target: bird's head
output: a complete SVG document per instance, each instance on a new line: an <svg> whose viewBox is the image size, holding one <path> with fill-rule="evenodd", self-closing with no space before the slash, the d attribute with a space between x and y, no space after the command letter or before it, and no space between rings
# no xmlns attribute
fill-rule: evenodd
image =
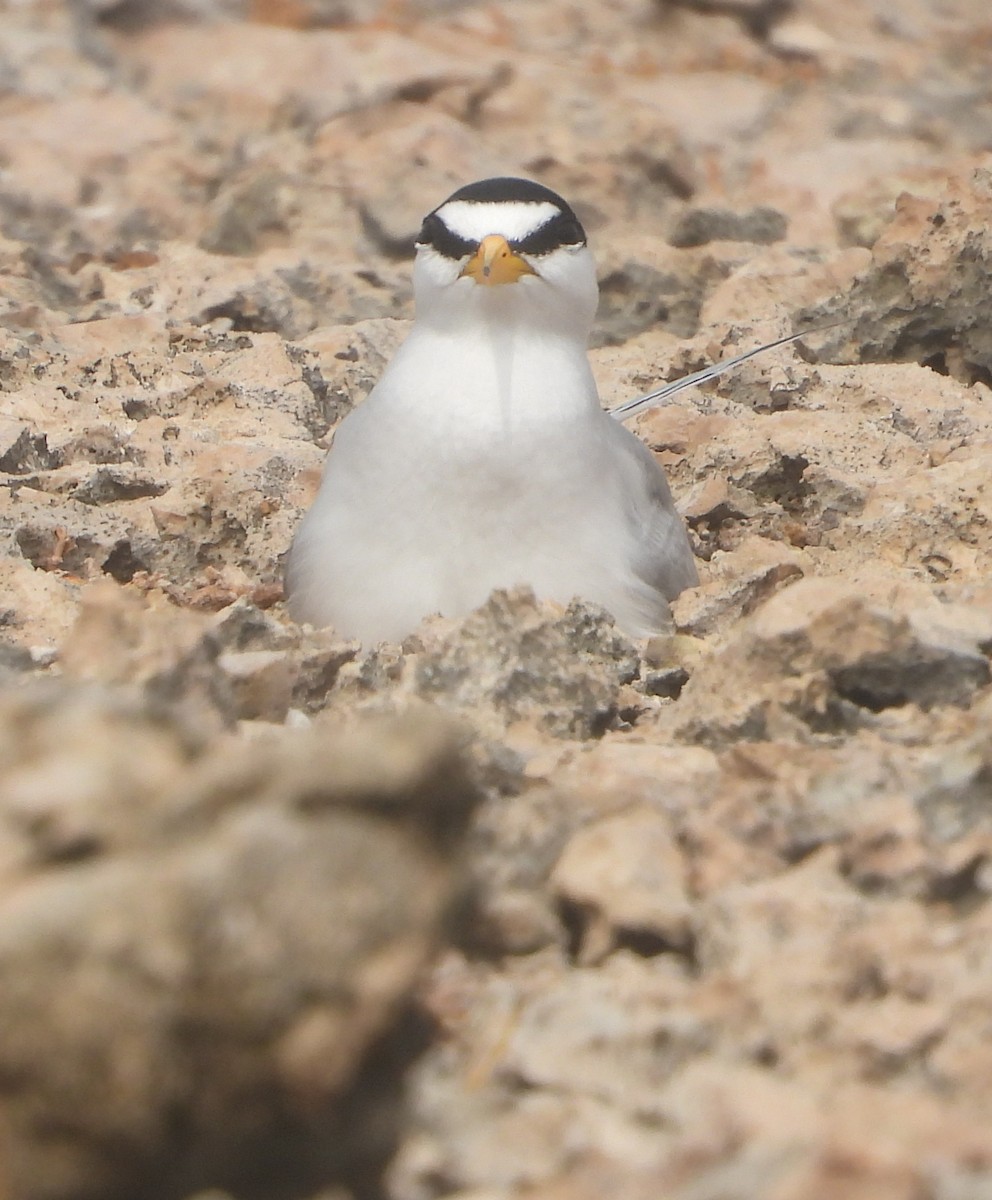
<svg viewBox="0 0 992 1200"><path fill-rule="evenodd" d="M418 237L414 279L418 320L460 324L486 313L536 329L551 329L586 338L594 318L598 297L595 269L582 226L569 205L553 191L535 182L514 178L492 178L460 188L426 217Z"/></svg>

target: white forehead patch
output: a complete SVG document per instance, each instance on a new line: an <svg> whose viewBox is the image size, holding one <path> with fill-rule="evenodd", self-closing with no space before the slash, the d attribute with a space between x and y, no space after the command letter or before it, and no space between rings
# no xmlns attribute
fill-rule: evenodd
<svg viewBox="0 0 992 1200"><path fill-rule="evenodd" d="M455 200L446 203L437 210L437 214L452 233L470 242L479 242L488 235L500 234L510 241L521 240L536 231L561 212L557 205L547 201L532 202L512 201L486 202Z"/></svg>

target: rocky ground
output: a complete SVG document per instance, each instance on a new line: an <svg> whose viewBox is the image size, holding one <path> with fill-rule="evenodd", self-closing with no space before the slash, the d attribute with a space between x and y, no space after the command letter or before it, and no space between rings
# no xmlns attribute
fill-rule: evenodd
<svg viewBox="0 0 992 1200"><path fill-rule="evenodd" d="M851 0L505 0L487 5L441 0L20 0L0 17L0 1198L23 1200L204 1197L459 1200L991 1200L992 1185L992 21L986 0L861 4ZM402 645L370 649L294 625L282 610L281 563L339 418L364 395L409 325L411 243L422 216L457 185L498 172L531 175L561 191L583 217L599 260L603 295L592 361L608 404L792 330L844 322L768 354L638 420L637 430L663 461L695 538L703 582L675 604L676 632L635 646L600 611L538 604L525 590L497 596L461 624L434 619Z"/></svg>

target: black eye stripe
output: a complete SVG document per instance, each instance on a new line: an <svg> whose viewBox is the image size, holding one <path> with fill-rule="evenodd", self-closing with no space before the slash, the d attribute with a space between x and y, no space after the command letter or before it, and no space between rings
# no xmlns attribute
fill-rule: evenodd
<svg viewBox="0 0 992 1200"><path fill-rule="evenodd" d="M510 239L510 246L514 251L540 257L564 246L584 245L586 241L584 230L571 211L559 213L522 239ZM429 245L445 257L456 260L474 253L478 244L453 233L435 211L426 217L417 240L417 244Z"/></svg>
<svg viewBox="0 0 992 1200"><path fill-rule="evenodd" d="M537 256L549 253L563 246L585 244L586 238L583 230L577 219L570 213L561 213L548 221L534 232L519 240L510 240L511 247L516 251Z"/></svg>
<svg viewBox="0 0 992 1200"><path fill-rule="evenodd" d="M477 248L476 244L453 233L435 211L424 219L420 233L417 238L417 244L429 245L445 257L456 260L474 253Z"/></svg>

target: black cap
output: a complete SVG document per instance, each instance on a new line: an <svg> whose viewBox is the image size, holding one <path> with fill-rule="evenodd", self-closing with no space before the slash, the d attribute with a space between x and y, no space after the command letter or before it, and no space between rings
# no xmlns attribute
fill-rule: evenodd
<svg viewBox="0 0 992 1200"><path fill-rule="evenodd" d="M428 245L443 256L456 260L475 253L477 242L452 229L444 220L443 211L449 203L462 202L484 206L535 206L535 222L533 228L507 239L513 250L533 256L545 255L564 246L585 245L586 236L581 224L570 206L554 191L534 181L512 177L495 177L466 185L456 191L426 217L417 240L417 245ZM494 212L492 233L500 233L498 212ZM540 205L552 205L557 212L536 211Z"/></svg>

